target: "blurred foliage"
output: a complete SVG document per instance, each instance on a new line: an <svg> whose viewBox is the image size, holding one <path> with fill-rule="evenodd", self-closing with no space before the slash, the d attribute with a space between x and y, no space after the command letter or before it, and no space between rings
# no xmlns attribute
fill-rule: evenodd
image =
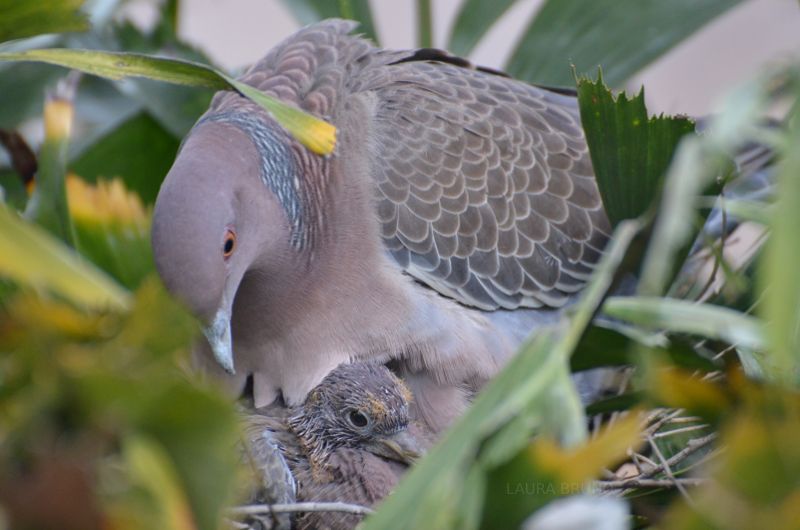
<svg viewBox="0 0 800 530"><path fill-rule="evenodd" d="M495 469L488 476L484 501L482 528L517 528L529 515L556 498L583 492L592 480L604 469L625 460L629 449L640 444L640 417L633 412L623 420L609 427L592 439L579 447L565 450L551 439L544 436L538 438L512 458Z"/></svg>
<svg viewBox="0 0 800 530"><path fill-rule="evenodd" d="M80 10L84 0L40 0L36 2L23 2L12 0L0 0L0 11L3 15L0 19L0 42L49 33L58 33L70 31L84 31L90 27L86 15Z"/></svg>
<svg viewBox="0 0 800 530"><path fill-rule="evenodd" d="M238 433L232 404L215 388L201 385L187 376L188 349L196 336L196 323L165 293L155 277L149 239L151 204L182 137L207 104L211 94L193 89L83 79L73 74L58 83L64 72L44 65L18 64L0 68L0 86L10 88L0 103L0 124L8 131L42 116L44 142L34 150L36 179L31 187L23 184L18 163L5 171L1 184L13 201L0 208L0 274L15 281L0 288L0 471L0 502L5 520L13 528L118 528L217 529L222 508L234 501ZM89 34L54 36L63 45L96 45L154 51L159 44L194 55L161 27L148 36L126 24L109 23ZM41 227L25 222L13 209L21 210Z"/></svg>
<svg viewBox="0 0 800 530"><path fill-rule="evenodd" d="M129 305L129 294L106 275L51 235L35 226L25 222L4 206L0 206L0 272L3 276L33 288L50 291L82 307L123 309Z"/></svg>
<svg viewBox="0 0 800 530"><path fill-rule="evenodd" d="M379 43L370 6L368 0L296 0L294 1L283 1L284 5L289 9L298 22L305 25L327 18L344 18L359 21L359 32Z"/></svg>
<svg viewBox="0 0 800 530"><path fill-rule="evenodd" d="M7 509L13 527L57 527L58 508L45 500L59 495L64 485L57 480L62 472L80 481L89 501L66 507L76 512L65 520L94 520L92 527L148 528L216 528L218 511L229 498L234 470L236 431L232 405L212 390L190 382L179 366L185 362L186 349L197 328L192 319L169 298L154 278L142 284L128 312L81 310L68 303L22 290L5 300L0 315L0 350L15 353L2 358L3 389L0 395L0 431L3 440L0 455L0 500ZM176 526L140 524L142 517L168 517ZM174 518L176 509L190 524ZM32 499L38 499L38 510L31 510ZM67 470L61 467L60 456L69 464ZM160 480L160 476L171 477L168 484ZM131 516L139 521L126 522Z"/></svg>
<svg viewBox="0 0 800 530"><path fill-rule="evenodd" d="M700 135L686 118L649 117L640 96L612 95L600 80L579 82L581 111L604 202L616 226L613 240L582 298L558 323L532 338L366 524L365 528L512 528L557 498L611 488L625 493L634 525L670 528L798 528L800 405L797 393L800 364L799 185L798 68L782 66L735 90ZM39 36L0 44L2 58L49 61L108 78L83 77L44 63L0 62L0 156L0 399L0 505L11 528L120 528L211 529L220 527L222 510L241 487L235 463L238 433L232 404L216 389L192 379L185 364L197 327L155 280L149 237L151 206L182 139L210 101L208 87L238 90L268 106L313 139L327 136L301 115L287 116L255 90L238 83L177 37L178 1L161 2L161 18L146 32L117 16L123 0L62 1L22 2L0 0L0 41ZM507 65L511 73L536 84L573 85L573 76L603 68L605 79L615 87L738 1L549 0L534 16ZM774 151L776 172L761 172L778 189L774 206L769 196L726 193L727 216L721 230L711 226L710 207L721 205L713 190L730 180L730 162L758 142ZM465 1L460 6L447 46L457 53L467 54L515 1ZM355 18L366 34L378 40L369 1L285 2L303 24L329 15ZM636 372L584 409L569 372L631 365ZM766 248L739 265L729 263L719 236L749 221L772 234ZM787 100L794 113L781 128L764 126L763 113L779 97ZM431 1L417 0L418 43L431 43ZM635 296L609 296L633 274L640 275ZM666 407L693 415L675 426L658 419ZM611 417L606 428L589 433L587 417L602 413ZM647 474L625 459L641 453L657 465ZM708 265L684 266L684 258L693 243ZM674 487L683 478L700 485ZM165 84L133 75L192 85ZM44 129L42 142L29 132ZM641 476L658 484L633 483ZM707 235L697 237L708 217Z"/></svg>
<svg viewBox="0 0 800 530"><path fill-rule="evenodd" d="M178 149L179 140L162 126L145 111L140 111L103 136L90 147L82 152L71 164L72 171L87 180L92 181L105 177L125 175L124 184L132 191L136 192L146 204L153 204L163 176L169 169ZM127 152L129 156L115 156Z"/></svg>
<svg viewBox="0 0 800 530"><path fill-rule="evenodd" d="M539 10L518 45L506 68L511 75L533 82L571 87L574 81L569 67L573 64L579 74L589 74L602 67L607 81L613 86L619 86L627 79L719 15L738 4L741 0L673 0L669 2L658 0L548 0Z"/></svg>
<svg viewBox="0 0 800 530"><path fill-rule="evenodd" d="M800 473L800 447L795 443L800 432L800 394L795 390L787 391L778 387L748 380L738 371L730 371L727 378L718 382L703 381L688 374L676 374L670 366L662 365L650 371L648 383L657 385L655 398L661 404L673 407L684 407L700 416L718 429L720 436L719 446L725 448L712 470L710 480L693 493L694 504L676 502L666 515L661 528L703 529L798 528L798 477Z"/></svg>

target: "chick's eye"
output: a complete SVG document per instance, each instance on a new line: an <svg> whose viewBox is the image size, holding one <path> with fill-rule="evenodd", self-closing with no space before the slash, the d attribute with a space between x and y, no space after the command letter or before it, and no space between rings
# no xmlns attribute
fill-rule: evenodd
<svg viewBox="0 0 800 530"><path fill-rule="evenodd" d="M369 421L368 417L360 411L354 409L349 412L347 417L350 424L358 428L362 428L368 425Z"/></svg>
<svg viewBox="0 0 800 530"><path fill-rule="evenodd" d="M225 235L223 245L223 257L228 258L232 255L236 247L236 234L232 230L228 230Z"/></svg>

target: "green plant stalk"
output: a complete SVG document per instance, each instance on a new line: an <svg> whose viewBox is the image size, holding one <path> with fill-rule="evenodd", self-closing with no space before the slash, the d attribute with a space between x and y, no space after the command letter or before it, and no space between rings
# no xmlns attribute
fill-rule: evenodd
<svg viewBox="0 0 800 530"><path fill-rule="evenodd" d="M609 297L603 307L603 313L611 317L626 321L646 329L662 329L677 333L686 333L716 339L754 349L761 349L767 346L759 319L728 308L707 304L699 304L689 300L655 297Z"/></svg>
<svg viewBox="0 0 800 530"><path fill-rule="evenodd" d="M418 46L424 48L429 48L433 46L432 12L432 8L430 0L417 0L418 40Z"/></svg>
<svg viewBox="0 0 800 530"><path fill-rule="evenodd" d="M729 216L744 220L751 221L765 226L769 226L773 217L775 208L772 203L742 199L734 199L726 198L723 204L720 205L717 197L702 197L698 202L699 206L711 209L719 205L722 206Z"/></svg>
<svg viewBox="0 0 800 530"><path fill-rule="evenodd" d="M679 147L666 176L660 208L642 267L641 277L637 290L639 295L648 296L661 295L668 288L668 284L673 267L673 258L691 235L691 221L694 215L697 199L705 185L714 176L714 167L709 161L711 154L707 152L700 138L689 138Z"/></svg>
<svg viewBox="0 0 800 530"><path fill-rule="evenodd" d="M352 4L350 0L338 0L339 12L342 18L354 20L355 19L355 15Z"/></svg>
<svg viewBox="0 0 800 530"><path fill-rule="evenodd" d="M25 218L38 224L70 246L74 246L75 237L74 230L68 210L64 181L68 147L69 143L66 139L45 141L41 147L35 188L25 210Z"/></svg>
<svg viewBox="0 0 800 530"><path fill-rule="evenodd" d="M65 178L73 110L72 102L62 99L52 99L48 97L45 107L45 140L40 151L34 190L25 210L25 218L38 224L73 248L75 241L75 234L68 208L65 185Z"/></svg>
<svg viewBox="0 0 800 530"><path fill-rule="evenodd" d="M753 134L767 107L765 88L768 78L746 83L728 94L720 113L716 115L705 134L686 138L681 143L666 173L659 210L642 267L637 293L643 296L659 296L666 292L674 270L675 258L689 243L693 233L692 222L703 191L708 185L730 168L730 159Z"/></svg>
<svg viewBox="0 0 800 530"><path fill-rule="evenodd" d="M768 323L767 330L769 340L772 347L769 364L766 368L770 377L788 386L800 386L800 274L797 269L800 262L800 238L797 231L800 226L800 132L800 124L794 123L791 127L783 152L785 158L778 164L777 176L778 188L777 199L771 225L772 231L759 272L759 282L765 292L761 314ZM800 93L800 82L795 86Z"/></svg>

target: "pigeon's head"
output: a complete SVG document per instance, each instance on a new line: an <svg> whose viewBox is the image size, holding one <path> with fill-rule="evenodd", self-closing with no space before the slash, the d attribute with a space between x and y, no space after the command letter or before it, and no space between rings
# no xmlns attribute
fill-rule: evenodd
<svg viewBox="0 0 800 530"><path fill-rule="evenodd" d="M409 464L422 454L421 445L409 431L409 409L411 394L407 387L386 366L361 363L339 365L309 394L290 420L293 429L303 444L313 457L324 461L327 455L339 448L344 447L363 449L385 458Z"/></svg>
<svg viewBox="0 0 800 530"><path fill-rule="evenodd" d="M157 269L168 290L188 307L203 324L205 334L219 364L231 374L234 370L230 322L239 285L248 277L282 277L281 267L290 268L292 259L292 216L297 208L293 157L283 131L255 118L239 114L212 114L202 119L188 136L162 185L155 206L152 234L152 243ZM275 190L275 182L284 188Z"/></svg>

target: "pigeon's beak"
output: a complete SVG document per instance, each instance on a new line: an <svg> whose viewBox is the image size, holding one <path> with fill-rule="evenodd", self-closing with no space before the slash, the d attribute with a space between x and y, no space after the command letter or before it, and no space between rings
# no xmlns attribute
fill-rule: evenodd
<svg viewBox="0 0 800 530"><path fill-rule="evenodd" d="M420 458L424 452L417 440L406 430L402 430L390 436L382 437L376 440L370 448L373 453L386 458L410 465Z"/></svg>
<svg viewBox="0 0 800 530"><path fill-rule="evenodd" d="M209 326L203 328L203 331L213 352L216 362L228 373L234 376L235 372L233 358L230 317L230 311L227 307L227 304L223 303L221 308L218 310Z"/></svg>

